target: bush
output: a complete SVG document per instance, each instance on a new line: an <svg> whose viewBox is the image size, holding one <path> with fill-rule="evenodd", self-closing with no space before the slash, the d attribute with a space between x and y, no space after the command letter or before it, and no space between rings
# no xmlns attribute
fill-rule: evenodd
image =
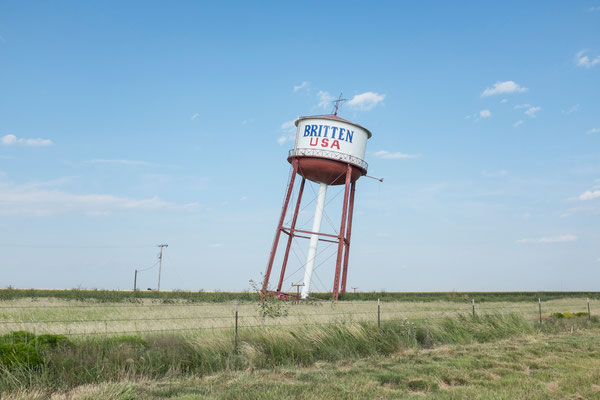
<svg viewBox="0 0 600 400"><path fill-rule="evenodd" d="M587 312L578 312L574 313L568 312L560 313L562 312L559 312L551 314L551 318L552 317L557 319L572 318L589 317Z"/></svg>
<svg viewBox="0 0 600 400"><path fill-rule="evenodd" d="M24 344L33 343L36 338L35 334L25 331L14 331L7 334L0 336L0 343L15 344L21 343Z"/></svg>
<svg viewBox="0 0 600 400"><path fill-rule="evenodd" d="M66 336L62 335L50 334L43 334L35 337L35 344L39 347L47 346L53 348L62 345L67 345L69 342Z"/></svg>
<svg viewBox="0 0 600 400"><path fill-rule="evenodd" d="M42 359L37 350L33 345L24 343L7 343L5 344L0 344L0 363L1 365L10 369L21 367L31 368L40 366L43 362Z"/></svg>
<svg viewBox="0 0 600 400"><path fill-rule="evenodd" d="M62 335L45 334L37 336L31 332L23 331L16 331L0 336L0 365L6 368L11 369L23 368L27 369L42 366L43 360L40 350L46 348L51 349L68 343L68 339Z"/></svg>

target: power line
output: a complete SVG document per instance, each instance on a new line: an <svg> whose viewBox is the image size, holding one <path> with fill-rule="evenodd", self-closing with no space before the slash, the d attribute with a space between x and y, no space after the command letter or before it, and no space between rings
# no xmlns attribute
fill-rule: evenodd
<svg viewBox="0 0 600 400"><path fill-rule="evenodd" d="M139 272L140 272L149 270L155 268L159 261L157 260L153 265L147 268L141 269L136 270Z"/></svg>
<svg viewBox="0 0 600 400"><path fill-rule="evenodd" d="M64 249L73 248L89 248L96 249L119 248L125 248L123 249L132 248L143 248L154 247L154 245L49 245L27 244L0 244L0 247L5 248L66 248Z"/></svg>

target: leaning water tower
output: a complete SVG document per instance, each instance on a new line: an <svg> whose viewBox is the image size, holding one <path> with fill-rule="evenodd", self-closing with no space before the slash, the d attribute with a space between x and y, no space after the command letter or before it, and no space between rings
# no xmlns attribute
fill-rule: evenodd
<svg viewBox="0 0 600 400"><path fill-rule="evenodd" d="M332 291L334 300L346 292L346 284L356 181L367 172L367 164L364 160L367 141L372 135L369 130L357 124L337 117L337 101L335 111L332 115L303 116L294 121L297 128L294 149L289 152L288 161L293 166L288 184L281 214L269 258L261 294L275 296L283 299L289 297L289 293L281 292L293 238L304 238L309 239L301 298L308 298L319 240L337 244L337 252ZM341 210L341 221L339 235L334 235L321 232L321 225L328 186L344 185L344 195ZM297 229L296 224L306 180L312 181L319 184L312 231ZM270 277L282 232L287 236L287 241L276 291L268 291ZM302 177L294 212L289 226L283 226L297 175Z"/></svg>

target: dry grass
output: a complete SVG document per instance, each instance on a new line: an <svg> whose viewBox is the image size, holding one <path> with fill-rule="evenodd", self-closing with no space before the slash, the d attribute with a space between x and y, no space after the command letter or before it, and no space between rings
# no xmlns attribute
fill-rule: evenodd
<svg viewBox="0 0 600 400"><path fill-rule="evenodd" d="M77 334L94 334L98 333L173 330L229 329L233 327L234 303L157 304L147 299L138 304L110 303L76 303L52 298L34 299L22 299L0 302L0 334L16 330L28 330L36 333ZM377 321L377 303L372 301L351 302L321 302L296 305L286 304L287 316L274 319L262 318L256 303L243 303L239 305L239 326L244 327L262 325L291 325L342 322ZM381 305L381 320L405 318L412 321L471 313L471 303L441 302L386 302ZM487 302L476 306L476 312L482 314L499 312L520 314L530 321L538 320L538 304L522 302ZM542 303L544 317L557 312L587 312L586 299L566 298ZM591 306L593 311L600 310L600 300L593 300Z"/></svg>

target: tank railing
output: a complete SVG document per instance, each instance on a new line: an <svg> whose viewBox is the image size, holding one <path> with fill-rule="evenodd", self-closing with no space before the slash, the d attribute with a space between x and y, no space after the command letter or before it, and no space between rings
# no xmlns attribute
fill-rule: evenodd
<svg viewBox="0 0 600 400"><path fill-rule="evenodd" d="M365 172L368 168L368 163L361 159L347 154L334 151L328 150L305 148L299 148L295 149L291 149L289 152L288 157L289 158L296 156L310 156L326 158L337 160L353 164L365 170Z"/></svg>

